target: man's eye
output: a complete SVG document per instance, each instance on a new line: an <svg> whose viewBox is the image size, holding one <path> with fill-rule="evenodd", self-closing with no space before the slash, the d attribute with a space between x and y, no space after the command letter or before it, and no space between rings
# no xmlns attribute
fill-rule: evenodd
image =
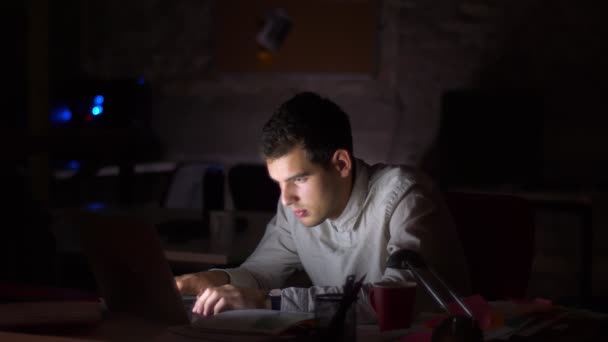
<svg viewBox="0 0 608 342"><path fill-rule="evenodd" d="M306 181L306 177L297 177L299 178L295 178L294 181L296 183L302 183Z"/></svg>

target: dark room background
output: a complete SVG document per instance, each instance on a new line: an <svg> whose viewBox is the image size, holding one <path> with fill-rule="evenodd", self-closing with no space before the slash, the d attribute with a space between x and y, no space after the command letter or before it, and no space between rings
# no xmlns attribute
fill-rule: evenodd
<svg viewBox="0 0 608 342"><path fill-rule="evenodd" d="M8 2L4 26L11 58L4 68L9 85L8 111L3 122L4 137L14 138L17 143L6 144L8 157L16 160L33 197L40 196L39 207L52 206L53 194L41 195L39 173L31 170L45 161L28 155L30 140L21 137L53 132L49 125L28 115L39 102L52 97L58 89L88 81L136 80L145 83L149 104L141 119L157 148L146 159L171 162L200 161L229 165L241 162L261 163L255 146L262 123L279 104L297 91L314 90L334 100L351 115L356 155L370 162L414 164L460 185L548 191L593 197L594 219L593 292L607 297L608 234L606 190L608 183L608 123L606 99L608 73L606 3L589 0L493 0L416 0L370 1L357 0L293 1L293 28L284 41L286 50L304 26L314 32L301 40L308 47L294 50L291 63L281 64L281 49L274 57L275 69L254 64L259 53L231 34L248 27L255 33L265 12L255 10L282 3L278 1L109 0ZM581 253L569 241L577 236L577 219L568 214L539 217L539 254L533 286L545 295L566 297L576 293L576 262L570 260ZM33 98L32 82L46 81L45 76L31 74L42 67L50 85L39 100ZM464 161L479 168L469 170L478 178L457 177ZM44 34L32 35L33 20L48 28L48 42ZM230 54L236 64L222 63L222 54ZM31 128L42 122L41 132Z"/></svg>

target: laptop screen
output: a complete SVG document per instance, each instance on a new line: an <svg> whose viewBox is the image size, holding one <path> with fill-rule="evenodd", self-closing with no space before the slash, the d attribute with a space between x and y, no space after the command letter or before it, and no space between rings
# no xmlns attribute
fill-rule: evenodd
<svg viewBox="0 0 608 342"><path fill-rule="evenodd" d="M186 324L190 321L169 265L166 259L159 239L153 226L145 221L126 214L90 212L79 212L75 214L80 231L83 254L86 255L95 278L101 295L110 312L126 313L149 320L169 325Z"/></svg>

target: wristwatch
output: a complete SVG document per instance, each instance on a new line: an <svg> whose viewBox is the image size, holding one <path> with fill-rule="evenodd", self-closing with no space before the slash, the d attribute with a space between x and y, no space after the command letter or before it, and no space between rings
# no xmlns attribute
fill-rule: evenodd
<svg viewBox="0 0 608 342"><path fill-rule="evenodd" d="M274 310L281 310L281 289L273 289L269 291L268 296L270 299L271 305L271 309Z"/></svg>

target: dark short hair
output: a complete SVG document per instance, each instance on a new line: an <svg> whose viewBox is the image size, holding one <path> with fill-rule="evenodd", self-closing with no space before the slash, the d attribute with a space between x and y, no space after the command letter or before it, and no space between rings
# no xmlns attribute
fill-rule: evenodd
<svg viewBox="0 0 608 342"><path fill-rule="evenodd" d="M337 149L345 149L353 157L353 148L351 128L348 115L335 103L312 92L303 92L297 94L282 104L264 125L262 130L261 147L263 157L267 159L276 159L285 155L298 145L302 145L311 161L325 166L329 164L333 155Z"/></svg>

